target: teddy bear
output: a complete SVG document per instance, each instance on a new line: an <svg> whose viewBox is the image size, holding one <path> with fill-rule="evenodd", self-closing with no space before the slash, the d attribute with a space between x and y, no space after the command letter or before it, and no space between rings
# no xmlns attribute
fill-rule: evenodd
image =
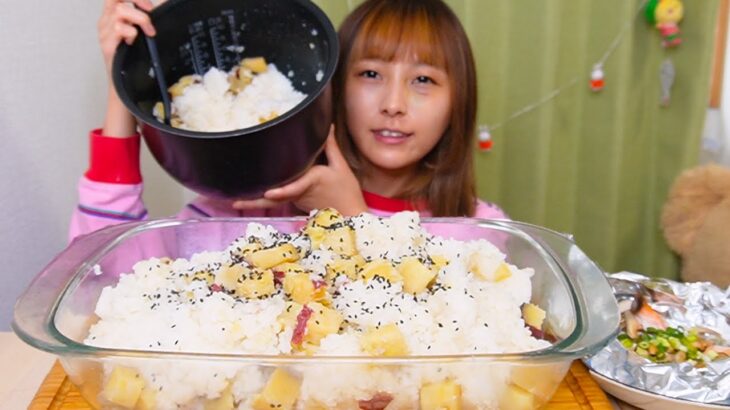
<svg viewBox="0 0 730 410"><path fill-rule="evenodd" d="M680 174L671 187L668 198L662 210L661 221L664 236L670 248L682 258L682 280L687 282L708 281L723 288L730 286L730 168L714 164L710 164L689 169Z"/></svg>

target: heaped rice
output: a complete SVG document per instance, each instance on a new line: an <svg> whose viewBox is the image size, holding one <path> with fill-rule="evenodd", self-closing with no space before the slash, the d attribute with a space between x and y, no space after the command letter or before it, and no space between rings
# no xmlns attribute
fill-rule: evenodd
<svg viewBox="0 0 730 410"><path fill-rule="evenodd" d="M171 126L178 128L203 132L223 132L251 127L271 120L289 111L306 98L306 95L296 90L290 79L280 72L274 64L267 64L263 57L243 59L240 64L225 72L215 67L210 68L204 75L190 75L184 76L169 88L171 99ZM164 121L164 111L161 102L157 102L153 111L158 120Z"/></svg>
<svg viewBox="0 0 730 410"><path fill-rule="evenodd" d="M385 219L365 213L348 219L330 209L313 212L304 229L287 235L262 224L250 223L245 235L235 240L227 249L196 254L188 259L151 259L138 262L131 273L121 275L117 286L104 288L95 310L100 319L91 329L86 343L98 346L163 351L284 355L343 356L398 356L524 352L549 346L548 342L533 337L523 318L523 307L530 302L532 269L506 264L504 254L488 240L459 241L430 235L421 227L418 213L404 212ZM509 372L466 364L462 366L380 367L348 364L346 377L338 366L295 366L286 371L250 365L148 362L115 360L105 364L104 400L119 405L122 400L137 406L147 397L158 408L199 408L224 397L235 408L314 408L312 402L325 408L349 408L346 403L379 399L391 408L417 408L432 396L438 401L444 391L458 393L458 400L474 408L494 408ZM128 379L141 380L131 392L120 392L117 386ZM538 313L545 313L533 305L528 305Z"/></svg>

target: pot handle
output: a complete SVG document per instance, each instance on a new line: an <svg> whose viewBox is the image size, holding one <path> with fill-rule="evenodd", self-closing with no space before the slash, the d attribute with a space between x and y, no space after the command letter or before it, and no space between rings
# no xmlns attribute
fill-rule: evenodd
<svg viewBox="0 0 730 410"><path fill-rule="evenodd" d="M523 223L513 223L539 242L547 251L553 260L570 279L571 284L577 289L574 295L577 303L576 307L580 312L579 323L575 324L583 330L564 351L579 356L583 356L594 353L604 346L618 331L620 314L613 290L601 268L593 261L572 241L572 237L545 228Z"/></svg>

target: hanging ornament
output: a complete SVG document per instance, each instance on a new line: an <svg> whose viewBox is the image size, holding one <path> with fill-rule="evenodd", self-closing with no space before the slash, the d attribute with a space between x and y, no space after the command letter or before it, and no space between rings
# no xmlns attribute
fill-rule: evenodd
<svg viewBox="0 0 730 410"><path fill-rule="evenodd" d="M673 85L675 77L675 68L673 63L670 59L666 59L661 65L660 71L661 95L661 101L660 105L664 107L669 106L671 97L671 89Z"/></svg>
<svg viewBox="0 0 730 410"><path fill-rule="evenodd" d="M492 141L491 134L487 125L480 125L478 131L478 146L479 150L484 152L489 151L492 149L493 142Z"/></svg>
<svg viewBox="0 0 730 410"><path fill-rule="evenodd" d="M683 5L681 0L649 0L646 6L645 15L649 23L654 25L659 31L662 37L662 46L665 48L673 48L679 46L682 41L679 34L680 33L679 24L683 17Z"/></svg>
<svg viewBox="0 0 730 410"><path fill-rule="evenodd" d="M597 92L601 91L605 87L604 74L601 63L594 65L591 74L590 87L592 91Z"/></svg>

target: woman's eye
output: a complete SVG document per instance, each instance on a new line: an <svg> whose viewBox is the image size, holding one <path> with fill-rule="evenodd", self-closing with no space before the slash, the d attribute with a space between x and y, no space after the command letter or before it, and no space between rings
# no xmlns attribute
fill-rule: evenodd
<svg viewBox="0 0 730 410"><path fill-rule="evenodd" d="M367 78L377 78L378 74L376 71L372 70L365 70L360 73L361 78L362 77Z"/></svg>
<svg viewBox="0 0 730 410"><path fill-rule="evenodd" d="M421 84L435 84L435 82L431 77L425 76L421 75L423 76L420 76L416 77L416 83Z"/></svg>

